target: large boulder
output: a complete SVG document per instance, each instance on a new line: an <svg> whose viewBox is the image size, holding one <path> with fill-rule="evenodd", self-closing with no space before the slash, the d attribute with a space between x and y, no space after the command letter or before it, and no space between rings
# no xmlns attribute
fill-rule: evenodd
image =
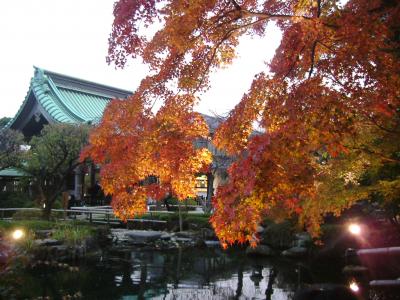
<svg viewBox="0 0 400 300"><path fill-rule="evenodd" d="M132 243L143 244L156 241L157 240L161 238L164 233L159 231L153 231L135 230L131 230L127 232L126 231L125 235Z"/></svg>
<svg viewBox="0 0 400 300"><path fill-rule="evenodd" d="M300 247L296 246L297 247L293 247L282 252L282 255L287 257L298 258L306 256L308 253L308 249L304 247Z"/></svg>
<svg viewBox="0 0 400 300"><path fill-rule="evenodd" d="M258 234L262 234L265 230L265 228L263 226L259 225L258 225L256 229L256 231Z"/></svg>
<svg viewBox="0 0 400 300"><path fill-rule="evenodd" d="M303 247L307 248L311 247L312 243L312 238L309 233L305 232L299 232L301 233L296 233L294 237L295 238L293 246L298 247Z"/></svg>
<svg viewBox="0 0 400 300"><path fill-rule="evenodd" d="M273 249L272 249L268 246L259 244L255 247L250 247L252 246L247 247L246 252L247 255L252 255L267 256L271 256L275 255L275 253Z"/></svg>
<svg viewBox="0 0 400 300"><path fill-rule="evenodd" d="M298 232L300 233L296 233L295 236L296 240L300 240L310 243L312 243L312 238L308 232Z"/></svg>

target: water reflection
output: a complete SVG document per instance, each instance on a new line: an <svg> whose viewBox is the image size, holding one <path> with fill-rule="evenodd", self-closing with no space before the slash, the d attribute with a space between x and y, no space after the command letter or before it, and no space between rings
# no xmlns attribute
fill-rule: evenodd
<svg viewBox="0 0 400 300"><path fill-rule="evenodd" d="M153 298L158 299L264 299L270 300L287 299L292 298L297 288L303 284L300 272L296 272L297 266L290 261L251 259L236 251L225 252L219 249L211 249L200 250L196 249L186 250L181 249L173 252L131 252L129 260L120 262L120 272L114 275L115 288L119 290L119 294L124 295L124 299L132 299L127 297L135 297L139 299Z"/></svg>
<svg viewBox="0 0 400 300"><path fill-rule="evenodd" d="M72 273L65 270L56 270L49 268L37 268L23 273L24 291L16 297L28 298L49 296L54 299L60 299L63 295L80 293L83 299L182 299L186 300L195 299L256 299L279 300L292 299L296 290L306 283L310 283L313 276L304 275L311 272L308 265L297 265L292 261L279 260L253 259L246 257L242 251L235 250L225 251L218 249L196 249L178 250L165 252L159 251L105 251L101 257L89 263L81 264L79 272ZM328 277L339 278L328 269ZM327 278L318 274L317 276L322 282ZM320 273L322 268L316 268Z"/></svg>

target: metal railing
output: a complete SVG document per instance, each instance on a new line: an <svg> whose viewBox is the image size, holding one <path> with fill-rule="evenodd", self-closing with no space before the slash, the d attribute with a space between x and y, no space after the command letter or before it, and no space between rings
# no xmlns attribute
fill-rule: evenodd
<svg viewBox="0 0 400 300"><path fill-rule="evenodd" d="M120 219L116 217L111 207L112 206L82 207L72 207L69 209L52 209L51 211L56 213L55 218L62 219L86 220L90 223L116 224L120 224L124 223ZM149 223L166 224L167 221L152 219L155 215L176 213L178 211L170 211L164 210L160 211L154 210L150 210L150 207L154 207L157 205L149 205L149 211L145 214L151 218L139 218L129 219L126 221L132 222ZM20 211L41 211L41 208L0 208L0 219L11 219L10 217L6 217L6 215L12 215L9 213ZM196 208L192 211L187 211L184 213L193 214L203 214L202 206L196 205L187 205L187 207ZM185 208L185 205L181 206Z"/></svg>
<svg viewBox="0 0 400 300"><path fill-rule="evenodd" d="M62 213L62 215L53 217L58 217L58 219L63 219L86 220L90 223L104 223L109 225L112 224L122 224L122 221L116 217L112 209L111 208L73 207L69 208L71 209L53 209L50 211L57 213ZM0 219L12 219L5 216L6 212L29 211L43 211L39 208L0 208ZM129 219L126 221L133 222L137 222L146 223L144 222L166 224L166 221L159 220L145 219L136 218L134 219ZM154 213L170 213L168 212L153 212L148 213L151 218Z"/></svg>

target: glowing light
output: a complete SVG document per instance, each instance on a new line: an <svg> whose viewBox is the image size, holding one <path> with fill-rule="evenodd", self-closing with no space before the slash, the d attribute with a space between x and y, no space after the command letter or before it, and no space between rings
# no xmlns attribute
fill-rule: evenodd
<svg viewBox="0 0 400 300"><path fill-rule="evenodd" d="M18 240L22 238L24 236L24 232L22 230L18 229L16 230L12 233L12 238L16 240Z"/></svg>
<svg viewBox="0 0 400 300"><path fill-rule="evenodd" d="M46 208L46 204L44 202L43 207L44 208Z"/></svg>
<svg viewBox="0 0 400 300"><path fill-rule="evenodd" d="M361 227L357 224L350 224L348 228L349 232L353 234L354 235L359 235L361 232Z"/></svg>
<svg viewBox="0 0 400 300"><path fill-rule="evenodd" d="M360 288L357 283L353 281L353 283L352 281L349 285L350 290L354 291L352 292L357 292L361 289Z"/></svg>

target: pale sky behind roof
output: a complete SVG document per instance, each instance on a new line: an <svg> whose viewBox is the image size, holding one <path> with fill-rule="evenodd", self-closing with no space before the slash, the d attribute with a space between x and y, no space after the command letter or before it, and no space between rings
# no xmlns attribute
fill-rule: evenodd
<svg viewBox="0 0 400 300"><path fill-rule="evenodd" d="M13 117L18 110L27 93L35 66L51 71L128 90L135 90L141 79L147 75L147 67L138 62L130 60L128 66L122 70L106 63L105 58L107 54L109 36L113 19L112 13L114 0L29 0L9 1L1 0L0 5L0 117ZM262 40L258 39L245 38L240 45L238 56L233 65L212 75L211 79L212 87L206 94L202 95L202 101L196 110L209 115L213 113L224 114L235 106L250 86L254 74L265 70L265 63L271 59L280 40L280 31L271 26L268 37Z"/></svg>

